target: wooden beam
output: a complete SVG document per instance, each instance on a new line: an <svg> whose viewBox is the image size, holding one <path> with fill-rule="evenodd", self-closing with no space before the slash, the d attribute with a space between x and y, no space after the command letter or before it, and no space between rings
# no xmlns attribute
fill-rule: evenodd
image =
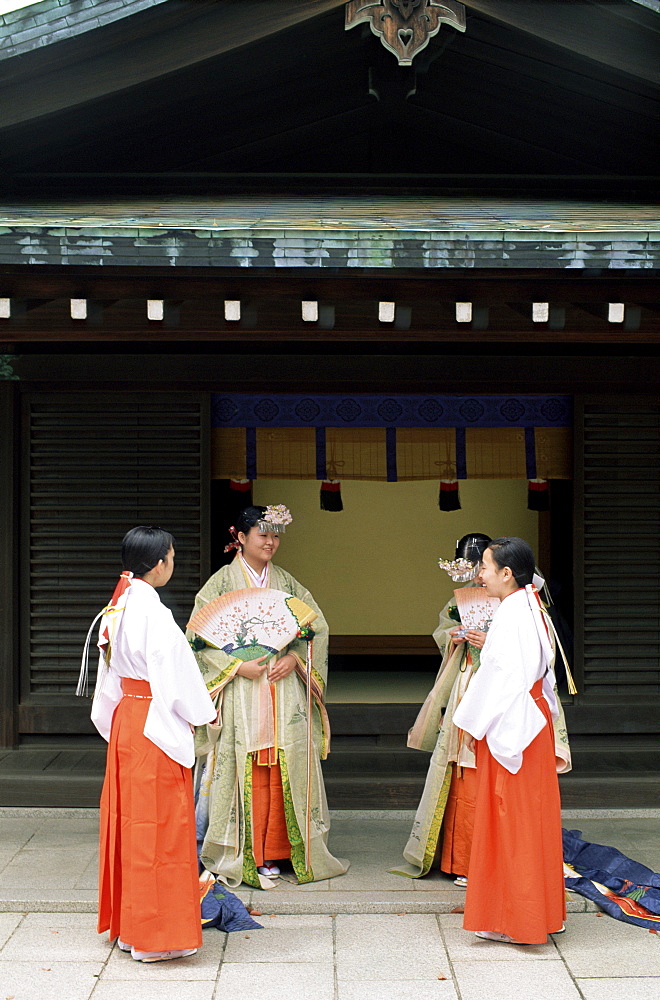
<svg viewBox="0 0 660 1000"><path fill-rule="evenodd" d="M518 0L461 0L468 9L561 47L654 84L660 83L660 56L657 13L634 10L625 2L599 3L556 2L558 0L536 0L532 3L522 3ZM470 31L470 22L468 18L467 35Z"/></svg>
<svg viewBox="0 0 660 1000"><path fill-rule="evenodd" d="M134 23L139 23L139 15L119 23L114 32L115 44L106 51L95 49L93 33L84 35L77 46L70 45L73 61L28 77L31 55L22 56L13 75L0 89L4 127L79 105L246 46L344 5L344 0L298 0L294 3L274 3L269 0L196 0L185 5L175 5L170 16L159 7L154 18L144 19L151 27L138 38L128 35ZM105 28L99 39L101 45L110 32ZM343 23L339 22L338 31L343 31Z"/></svg>
<svg viewBox="0 0 660 1000"><path fill-rule="evenodd" d="M519 324L494 327L488 307L478 307L470 324L432 326L426 325L410 329L395 323L377 323L371 328L349 326L341 328L306 323L304 329L274 329L260 325L254 308L246 308L239 323L222 327L207 325L189 329L168 329L162 322L152 322L141 327L121 325L109 329L95 330L83 322L76 330L71 325L24 329L13 328L10 334L15 345L98 343L102 345L148 343L153 345L207 343L231 345L238 347L242 344L265 344L275 348L290 344L310 345L325 342L332 344L372 345L372 349L385 342L404 345L441 344L475 345L498 344L508 348L541 343L583 346L601 344L635 346L660 344L660 326L656 322L652 328L637 328L635 322L606 324L588 328L572 324L562 329L560 324L536 324L522 330Z"/></svg>
<svg viewBox="0 0 660 1000"><path fill-rule="evenodd" d="M333 634L330 639L329 652L333 655L399 655L432 656L439 658L438 647L430 635L338 635Z"/></svg>
<svg viewBox="0 0 660 1000"><path fill-rule="evenodd" d="M539 344L535 336L533 344L514 344L506 351L483 344L466 343L464 336L459 345L417 345L410 351L407 344L385 353L371 343L354 346L347 366L344 345L309 345L310 375L304 386L316 393L345 393L355 391L379 393L464 393L467 385L472 393L520 392L563 393L590 393L596 384L602 392L616 395L639 391L640 372L644 372L646 391L660 393L660 375L656 345L644 346L610 342L609 351L583 343L567 352L564 345ZM263 392L264 384L258 373L268 369L269 392L292 392L291 352L274 350L272 342L256 346L252 341L192 352L181 346L173 353L152 340L148 346L148 364L144 364L145 350L135 343L128 345L125 352L79 352L71 342L63 350L55 345L23 354L16 367L25 391L93 392L98 390L154 392Z"/></svg>
<svg viewBox="0 0 660 1000"><path fill-rule="evenodd" d="M226 300L317 300L336 303L348 300L380 301L386 289L392 300L416 305L425 301L446 301L454 311L456 302L473 301L491 305L537 301L586 303L631 302L652 307L660 301L657 280L641 269L635 277L612 269L598 277L583 276L567 268L564 272L536 270L522 271L497 269L477 274L473 271L414 274L389 270L379 275L310 274L292 269L282 273L254 270L246 276L246 269L206 269L205 273L172 273L173 268L144 268L140 267L86 268L67 266L43 268L14 265L0 267L0 286L3 296L11 297L11 316L15 316L15 300L23 300L33 310L53 301L79 297L110 303L119 300L153 298L156 287L161 298L175 301L205 299Z"/></svg>

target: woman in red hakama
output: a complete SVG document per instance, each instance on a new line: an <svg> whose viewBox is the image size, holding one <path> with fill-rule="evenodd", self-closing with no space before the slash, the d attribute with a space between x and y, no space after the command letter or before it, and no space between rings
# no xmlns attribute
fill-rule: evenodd
<svg viewBox="0 0 660 1000"><path fill-rule="evenodd" d="M477 741L477 787L474 828L463 926L490 940L523 944L545 943L548 935L563 930L565 911L560 803L552 722L557 710L552 667L552 649L536 592L530 585L535 566L532 550L520 539L495 539L484 552L481 577L488 594L501 600L482 652L481 665L453 719Z"/></svg>
<svg viewBox="0 0 660 1000"><path fill-rule="evenodd" d="M122 678L124 695L115 712L107 755L106 773L101 800L101 826L98 929L131 944L138 952L160 952L198 948L202 945L194 815L190 771L166 755L142 734L151 700L149 682Z"/></svg>
<svg viewBox="0 0 660 1000"><path fill-rule="evenodd" d="M213 721L217 715L185 638L154 589L167 583L173 571L173 537L159 528L136 528L127 534L121 549L125 572L101 623L99 646L102 652L92 713L93 722L109 743L101 804L98 930L118 939L119 947L141 961L157 961L192 955L202 942L194 808L190 767L194 761L192 726Z"/></svg>

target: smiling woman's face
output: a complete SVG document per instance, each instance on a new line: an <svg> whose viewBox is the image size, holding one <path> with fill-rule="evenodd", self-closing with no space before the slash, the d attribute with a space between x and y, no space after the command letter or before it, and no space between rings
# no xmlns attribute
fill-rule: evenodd
<svg viewBox="0 0 660 1000"><path fill-rule="evenodd" d="M518 588L510 568L506 566L500 569L493 558L491 549L486 548L483 554L481 566L478 578L485 589L488 596L502 599Z"/></svg>
<svg viewBox="0 0 660 1000"><path fill-rule="evenodd" d="M280 539L278 533L262 533L256 524L247 534L239 531L238 539L242 546L243 556L249 561L255 561L261 563L267 563L272 559L280 544Z"/></svg>

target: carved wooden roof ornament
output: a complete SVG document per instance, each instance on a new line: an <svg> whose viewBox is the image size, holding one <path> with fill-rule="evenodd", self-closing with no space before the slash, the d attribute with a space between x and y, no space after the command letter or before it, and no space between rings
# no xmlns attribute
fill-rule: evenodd
<svg viewBox="0 0 660 1000"><path fill-rule="evenodd" d="M464 4L450 0L373 0L351 0L346 5L345 30L358 24L368 22L373 33L381 38L382 44L397 56L399 66L410 66L415 55L427 46L431 38L439 32L442 23L450 24L459 31L466 31L466 16Z"/></svg>

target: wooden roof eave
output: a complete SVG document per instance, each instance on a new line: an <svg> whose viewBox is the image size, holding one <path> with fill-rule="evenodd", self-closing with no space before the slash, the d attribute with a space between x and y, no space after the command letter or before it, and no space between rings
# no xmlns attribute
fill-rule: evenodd
<svg viewBox="0 0 660 1000"><path fill-rule="evenodd" d="M660 82L660 14L631 0L622 0L612 3L600 3L595 0L585 3L558 3L554 0L537 0L533 3L522 3L518 0L462 0L467 9L571 51L656 85Z"/></svg>
<svg viewBox="0 0 660 1000"><path fill-rule="evenodd" d="M3 107L3 128L70 108L134 86L262 40L343 5L344 0L298 0L294 5L274 4L268 0L199 0L185 8L176 3L169 12L162 5L98 30L108 36L112 44L96 48L89 32L79 38L58 42L68 51L64 58L55 59L55 46L43 46L14 60L0 60L0 101ZM135 21L142 26L135 31Z"/></svg>

